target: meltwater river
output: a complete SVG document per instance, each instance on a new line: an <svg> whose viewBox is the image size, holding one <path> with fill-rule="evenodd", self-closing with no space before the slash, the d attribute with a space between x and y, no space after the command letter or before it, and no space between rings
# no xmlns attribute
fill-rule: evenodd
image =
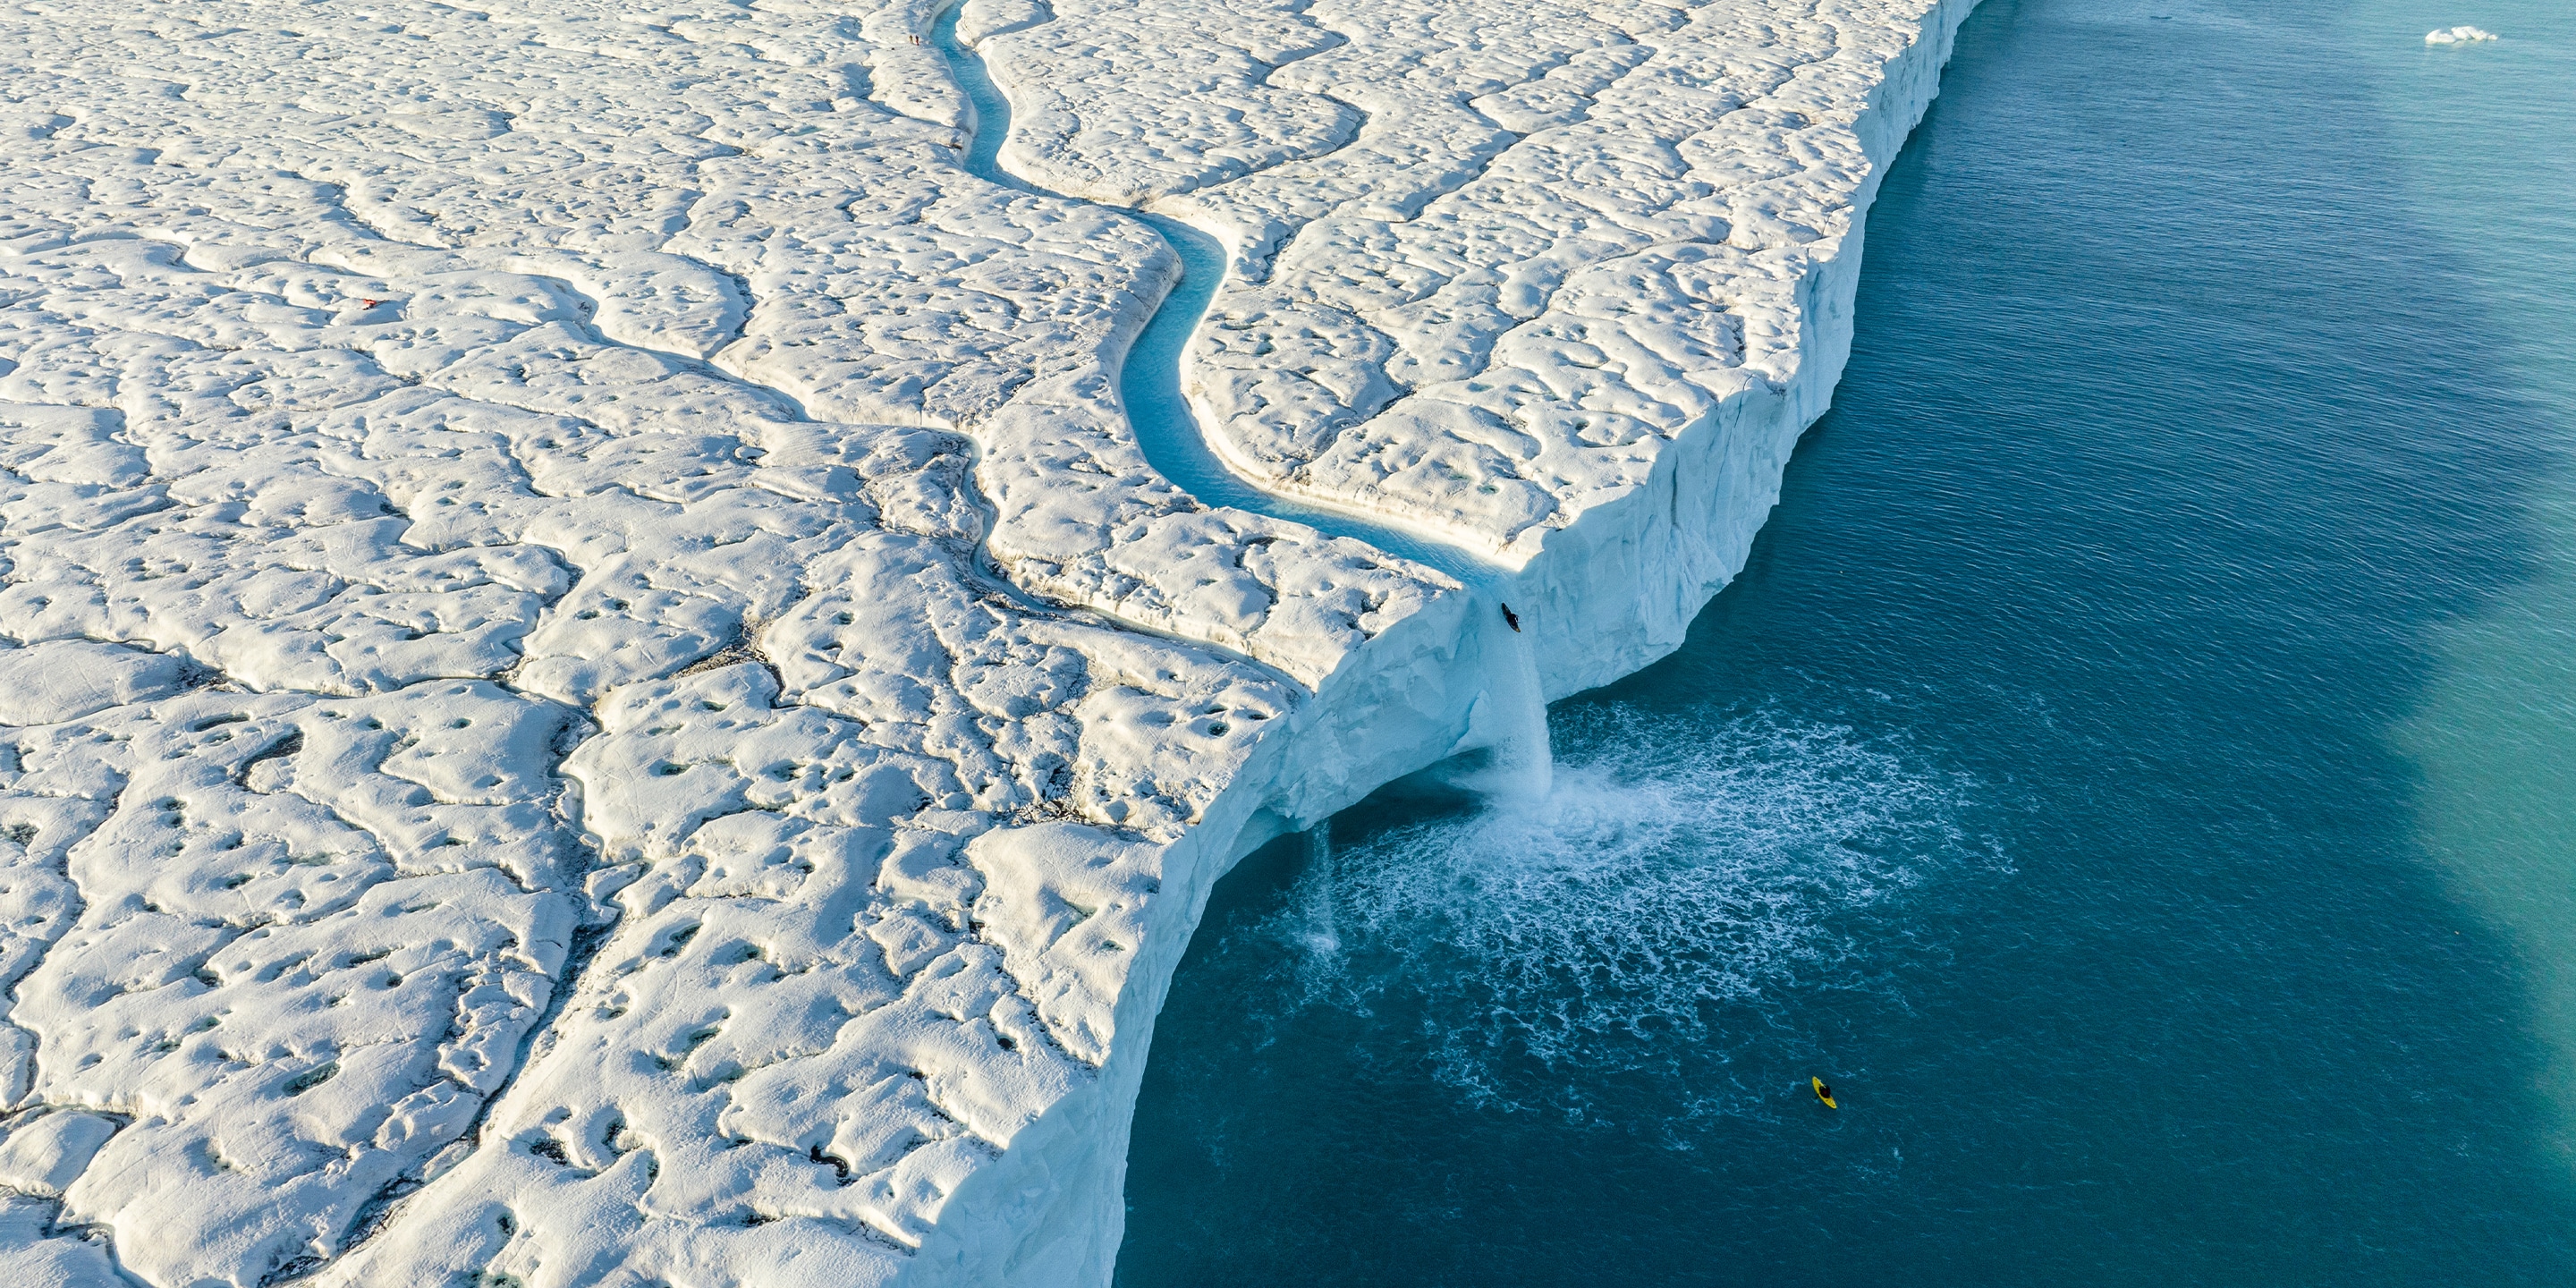
<svg viewBox="0 0 2576 1288"><path fill-rule="evenodd" d="M2576 12L2550 0L1987 0L1871 218L1855 355L1832 412L1804 441L1750 569L1708 609L1682 653L1626 683L1557 705L1557 810L1544 828L1431 789L1390 789L1312 838L1277 843L1223 882L1159 1025L1132 1148L1122 1285L2564 1284L2576 1280L2576 225ZM2462 22L2498 31L2500 43L2428 51L2422 33ZM1805 1094L1811 1073L1837 1085L1838 1113Z"/></svg>

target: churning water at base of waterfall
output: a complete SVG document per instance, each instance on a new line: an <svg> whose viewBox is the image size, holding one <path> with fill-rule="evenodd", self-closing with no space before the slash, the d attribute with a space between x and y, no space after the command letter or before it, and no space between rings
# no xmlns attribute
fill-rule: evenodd
<svg viewBox="0 0 2576 1288"><path fill-rule="evenodd" d="M1221 882L1158 1026L1131 1149L1122 1285L2565 1283L2576 1277L2576 493L2567 458L2576 419L2576 131L2576 14L2542 0L1987 0L1871 218L1854 357L1831 413L1804 441L1750 566L1664 664L1556 708L1557 779L1545 799L1496 809L1426 782L1398 785L1333 821L1329 845L1286 838ZM2422 32L2467 21L2500 33L2496 44L2428 51Z"/></svg>

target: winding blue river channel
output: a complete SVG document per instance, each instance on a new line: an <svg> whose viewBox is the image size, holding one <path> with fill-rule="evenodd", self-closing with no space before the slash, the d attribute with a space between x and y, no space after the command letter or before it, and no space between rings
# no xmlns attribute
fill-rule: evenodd
<svg viewBox="0 0 2576 1288"><path fill-rule="evenodd" d="M1749 570L1705 612L1685 650L1639 676L1555 707L1556 811L1498 812L1427 785L1398 784L1309 837L1256 854L1221 885L1159 1025L1131 1151L1122 1285L2564 1284L2576 1280L2576 362L2576 130L2576 11L2541 0L1987 0L1871 218L1855 355L1832 412L1805 440ZM2501 33L2493 45L2428 50L2422 33L2462 22ZM1810 1075L1836 1085L1839 1111L1806 1093Z"/></svg>
<svg viewBox="0 0 2576 1288"><path fill-rule="evenodd" d="M1440 569L1468 585L1491 585L1501 571L1459 548L1349 514L1266 493L1233 473L1210 446L1182 389L1181 371L1187 348L1226 271L1227 253L1216 239L1176 219L1146 211L1111 207L1155 230L1177 256L1183 273L1123 358L1118 385L1121 401L1149 465L1205 505L1238 509L1305 524L1332 535L1356 538L1403 557ZM932 38L975 111L964 166L980 179L1023 191L1044 192L1002 166L998 157L1010 131L1011 107L975 49L959 37L960 8L952 5L934 25ZM1058 200L1082 199L1047 191Z"/></svg>

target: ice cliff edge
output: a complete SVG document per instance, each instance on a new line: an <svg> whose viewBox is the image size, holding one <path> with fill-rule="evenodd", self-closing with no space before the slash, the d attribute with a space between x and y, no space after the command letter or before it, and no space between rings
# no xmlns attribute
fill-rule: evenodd
<svg viewBox="0 0 2576 1288"><path fill-rule="evenodd" d="M957 20L1015 109L1003 160L1061 197L996 188L962 168L970 111L925 34L941 4L68 5L0 27L0 858L1 1257L66 1283L604 1284L1106 1283L1119 1238L1127 1124L1154 1017L1210 886L1234 859L1416 767L1496 737L1504 674L1534 655L1546 696L1595 685L1662 655L1740 562L1847 353L1862 212L1927 101L1967 3L967 4ZM1471 550L1500 569L1527 636L1448 576L1293 523L1200 505L1149 469L1117 402L1117 367L1175 274L1169 247L1103 203L1146 206L1217 235L1233 260L1182 373L1212 447L1256 484Z"/></svg>

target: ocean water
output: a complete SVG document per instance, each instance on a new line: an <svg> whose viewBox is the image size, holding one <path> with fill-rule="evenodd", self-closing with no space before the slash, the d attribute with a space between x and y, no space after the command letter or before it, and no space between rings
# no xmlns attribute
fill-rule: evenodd
<svg viewBox="0 0 2576 1288"><path fill-rule="evenodd" d="M2576 1281L2576 270L2576 10L2545 0L1986 0L1871 218L1854 357L1831 412L1804 440L1750 565L1667 662L1553 709L1557 781L1538 808L1504 810L1427 783L1398 784L1311 836L1275 843L1222 882L1159 1023L1131 1150L1122 1285L2005 1284L2562 1284ZM2422 33L2463 22L2499 32L2498 44L2428 51ZM1803 1090L1819 1074L1842 1098L1829 1112Z"/></svg>

